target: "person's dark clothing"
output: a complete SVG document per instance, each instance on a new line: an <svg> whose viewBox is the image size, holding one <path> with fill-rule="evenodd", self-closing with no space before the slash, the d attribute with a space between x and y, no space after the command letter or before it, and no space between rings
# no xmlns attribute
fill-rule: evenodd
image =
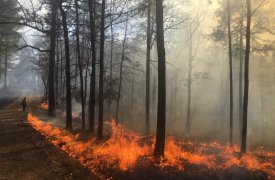
<svg viewBox="0 0 275 180"><path fill-rule="evenodd" d="M27 101L26 97L25 97L22 102L21 104L23 108L23 112L24 112L27 106Z"/></svg>

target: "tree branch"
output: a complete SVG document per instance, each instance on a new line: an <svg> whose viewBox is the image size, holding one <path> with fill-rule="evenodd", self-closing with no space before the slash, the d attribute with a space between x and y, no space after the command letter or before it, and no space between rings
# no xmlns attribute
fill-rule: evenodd
<svg viewBox="0 0 275 180"><path fill-rule="evenodd" d="M0 25L14 24L15 25L24 26L32 28L38 31L46 34L50 34L50 31L48 30L41 29L35 26L33 26L29 24L20 22L14 22L16 21L12 22L0 22Z"/></svg>
<svg viewBox="0 0 275 180"><path fill-rule="evenodd" d="M43 50L37 47L30 45L25 45L21 47L17 47L19 51L20 50L21 50L25 48L31 48L36 50L40 52L50 52L50 50Z"/></svg>

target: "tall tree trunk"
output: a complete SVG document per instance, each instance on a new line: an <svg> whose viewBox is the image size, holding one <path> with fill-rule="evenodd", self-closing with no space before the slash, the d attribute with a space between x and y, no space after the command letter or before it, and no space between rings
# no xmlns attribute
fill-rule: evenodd
<svg viewBox="0 0 275 180"><path fill-rule="evenodd" d="M229 49L229 66L230 84L230 136L230 145L232 148L233 144L233 81L232 64L232 45L231 28L231 5L230 0L227 0L228 4L228 31Z"/></svg>
<svg viewBox="0 0 275 180"><path fill-rule="evenodd" d="M173 104L174 102L173 111L175 112L179 112L177 111L177 107L176 103L177 105L178 88L177 84L178 80L178 75L179 74L175 73L174 84L174 88L173 92L174 91L172 95L173 97ZM176 122L177 117L177 113L173 113L173 122Z"/></svg>
<svg viewBox="0 0 275 180"><path fill-rule="evenodd" d="M2 33L0 33L0 57L1 57L1 53L2 53ZM21 74L23 74L21 73L21 61L20 61L20 78L21 78ZM2 74L0 73L0 82L2 78ZM1 66L0 67L1 67ZM21 79L20 80L21 80ZM21 82L21 81L20 81ZM21 85L21 84L20 85Z"/></svg>
<svg viewBox="0 0 275 180"><path fill-rule="evenodd" d="M157 118L157 125L156 140L154 152L154 156L158 157L163 156L164 156L165 142L165 137L166 115L166 72L165 51L164 38L163 17L163 0L156 0L156 18L157 36L157 40L158 62L158 97Z"/></svg>
<svg viewBox="0 0 275 180"><path fill-rule="evenodd" d="M156 115L155 117L157 106L157 77L156 73L152 73L152 79L153 77L152 86L152 97L151 102L153 111L153 115L154 121L155 123Z"/></svg>
<svg viewBox="0 0 275 180"><path fill-rule="evenodd" d="M125 28L124 38L122 46L122 53L120 65L120 70L119 83L119 87L117 96L117 100L116 115L116 124L118 124L119 120L119 108L121 95L121 91L123 78L123 63L125 59L125 44L127 39L128 23L128 14L127 17L126 21Z"/></svg>
<svg viewBox="0 0 275 180"><path fill-rule="evenodd" d="M92 56L92 69L90 81L90 90L89 109L89 130L90 132L94 132L95 113L95 94L96 76L96 57L95 40L96 42L95 33L95 21L94 17L95 11L95 4L94 0L89 0L89 5L90 23L90 36Z"/></svg>
<svg viewBox="0 0 275 180"><path fill-rule="evenodd" d="M151 49L151 0L148 0L148 4L147 11L148 9L147 26L147 46L146 63L146 107L146 134L148 135L150 132L150 74L150 67Z"/></svg>
<svg viewBox="0 0 275 180"><path fill-rule="evenodd" d="M131 79L132 83L130 84L131 88L131 93L130 102L130 106L131 112L132 112L134 105L134 83L135 85L134 81L134 77L132 75Z"/></svg>
<svg viewBox="0 0 275 180"><path fill-rule="evenodd" d="M85 69L85 73L84 84L84 92L85 106L86 106L87 95L88 85L88 81L89 69L89 65L87 65ZM87 63L89 64L89 59Z"/></svg>
<svg viewBox="0 0 275 180"><path fill-rule="evenodd" d="M57 37L56 44L56 60L57 60L55 68L55 89L56 87L55 92L56 97L55 101L56 99L56 105L57 103L57 99L59 98L57 98L59 95L59 86L58 88L59 82L58 83L59 77L59 64L60 60L59 55L59 46L58 39Z"/></svg>
<svg viewBox="0 0 275 180"><path fill-rule="evenodd" d="M88 59L87 57L87 59L85 68L85 72L84 85L84 96L85 104L85 108L86 110L87 95L88 88L88 84L89 68L90 62L89 53L91 52L87 51L86 51ZM84 53L84 49L83 47L83 51ZM83 34L84 36L84 31ZM86 43L85 45L87 45ZM84 47L84 44L83 45Z"/></svg>
<svg viewBox="0 0 275 180"><path fill-rule="evenodd" d="M75 0L76 18L76 49L77 53L78 65L80 81L80 93L81 99L82 117L82 130L85 130L85 107L84 90L84 83L83 76L82 61L80 53L80 46L79 29L79 21L78 4L78 0Z"/></svg>
<svg viewBox="0 0 275 180"><path fill-rule="evenodd" d="M77 83L78 69L78 62L76 61L78 61L76 58L74 63L75 65L75 70L74 83L74 87L77 87L78 81ZM75 53L77 53L76 51Z"/></svg>
<svg viewBox="0 0 275 180"><path fill-rule="evenodd" d="M168 91L170 95L169 96L169 100L170 98L169 103L169 118L171 121L172 123L173 116L175 113L174 108L174 104L175 102L173 98L175 97L173 95L174 91L174 85L175 87L174 80L174 74L171 74L170 79L170 81L168 81L170 84L170 89Z"/></svg>
<svg viewBox="0 0 275 180"><path fill-rule="evenodd" d="M63 8L62 7L62 3L59 4L59 9L61 13L62 19L62 24L64 33L65 49L65 54L66 64L65 68L66 80L66 129L71 130L72 130L72 111L71 98L72 100L71 93L71 79L70 74L71 76L70 67L70 58L69 39L68 34L67 19L66 14Z"/></svg>
<svg viewBox="0 0 275 180"><path fill-rule="evenodd" d="M246 0L247 6L247 21L246 40L246 46L245 57L244 76L244 91L243 110L243 115L242 130L241 149L241 153L246 153L246 149L247 131L247 121L248 107L248 103L249 85L249 67L250 49L250 38L251 34L250 30L251 26L251 0Z"/></svg>
<svg viewBox="0 0 275 180"><path fill-rule="evenodd" d="M47 99L48 95L48 81L45 77L44 79L43 76L41 78L44 86L45 92L45 96Z"/></svg>
<svg viewBox="0 0 275 180"><path fill-rule="evenodd" d="M241 13L240 26L240 43L239 41L240 51L239 53L240 57L239 74L239 123L240 131L240 135L241 137L242 125L242 121L243 105L243 13Z"/></svg>
<svg viewBox="0 0 275 180"><path fill-rule="evenodd" d="M20 69L20 73L19 71L20 75L19 79L20 81L20 87L22 84L22 60L20 60L20 65L19 63L20 67L19 65ZM1 52L1 48L0 50ZM1 53L0 55L1 57ZM0 78L1 80L1 76Z"/></svg>
<svg viewBox="0 0 275 180"><path fill-rule="evenodd" d="M61 96L63 99L64 95L64 88L65 90L63 83L63 77L64 77L63 73L64 69L63 64L63 53L62 40L60 36L60 78L61 92Z"/></svg>
<svg viewBox="0 0 275 180"><path fill-rule="evenodd" d="M186 132L188 137L191 133L191 103L192 93L191 95L192 87L192 69L193 51L193 39L192 26L192 22L190 19L190 26L189 39L190 37L189 46L189 53L188 74L188 86L187 103L187 126Z"/></svg>
<svg viewBox="0 0 275 180"><path fill-rule="evenodd" d="M48 82L48 104L49 106L48 111L48 115L52 117L55 116L55 108L56 110L55 103L55 77L54 79L55 73L55 59L56 33L56 29L57 5L57 1L53 0L51 2L51 22L50 45L50 54L49 63Z"/></svg>
<svg viewBox="0 0 275 180"><path fill-rule="evenodd" d="M109 85L109 92L113 93L113 56L114 40L114 31L113 20L113 16L110 16L111 26L110 24L111 35L110 33L111 38L110 49L110 77L109 82L110 80ZM111 107L112 101L113 100L109 99L108 104L108 108L110 112L111 115ZM112 13L114 9L114 4L113 0L111 0L111 6L110 4L111 12Z"/></svg>
<svg viewBox="0 0 275 180"><path fill-rule="evenodd" d="M4 75L5 73L4 79L5 77L4 82L4 90L7 90L7 78L8 64L8 57L7 50L6 48L5 55L5 68Z"/></svg>
<svg viewBox="0 0 275 180"><path fill-rule="evenodd" d="M101 21L101 26L100 45L100 61L99 66L100 64L99 82L99 106L98 125L98 139L102 139L103 137L103 117L104 95L104 89L103 85L104 77L104 52L105 34L105 0L102 0L102 4Z"/></svg>

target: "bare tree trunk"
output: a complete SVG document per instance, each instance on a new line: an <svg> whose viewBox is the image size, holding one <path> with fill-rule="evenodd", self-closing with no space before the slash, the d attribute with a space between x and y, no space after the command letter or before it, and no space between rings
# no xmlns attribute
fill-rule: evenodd
<svg viewBox="0 0 275 180"><path fill-rule="evenodd" d="M63 81L63 75L64 77L63 73L64 69L63 64L63 53L62 40L60 36L60 77L61 81L60 79L61 89L61 96L63 99L64 95L64 90L65 92L64 88L65 90L63 83L64 79Z"/></svg>
<svg viewBox="0 0 275 180"><path fill-rule="evenodd" d="M239 56L240 54L239 76L239 121L240 131L240 135L241 137L242 125L242 121L243 105L243 26L242 28L243 24L243 13L241 13L240 26L240 41L239 43L240 49Z"/></svg>
<svg viewBox="0 0 275 180"><path fill-rule="evenodd" d="M2 33L0 33L0 56L1 58L2 49L2 45L1 47L2 43L1 45L2 41ZM21 80L22 73L21 72L21 61L20 63L20 80ZM2 75L0 72L0 82L2 78ZM0 65L0 67L1 67L1 66ZM22 81L20 81L20 82L21 82ZM21 84L20 83L20 85L21 85Z"/></svg>
<svg viewBox="0 0 275 180"><path fill-rule="evenodd" d="M22 61L20 59L20 85L22 85ZM1 52L1 48L0 46L0 50ZM1 53L0 55L1 57ZM1 80L1 76L0 78Z"/></svg>
<svg viewBox="0 0 275 180"><path fill-rule="evenodd" d="M232 64L232 45L231 28L231 5L230 0L228 0L228 31L229 49L229 63L230 87L230 145L232 148L233 144L233 81Z"/></svg>
<svg viewBox="0 0 275 180"><path fill-rule="evenodd" d="M5 76L4 79L5 77L4 84L4 89L6 92L7 88L7 77L8 63L8 57L7 50L6 48L5 55L5 73L4 71Z"/></svg>
<svg viewBox="0 0 275 180"><path fill-rule="evenodd" d="M87 64L85 71L84 86L84 92L85 106L86 107L87 94L88 86L88 70L89 68Z"/></svg>
<svg viewBox="0 0 275 180"><path fill-rule="evenodd" d="M79 30L79 21L78 4L78 0L75 0L76 18L76 49L77 53L78 65L80 81L80 93L81 99L82 117L82 130L85 130L85 106L84 91L83 72L82 65L82 61L80 53L80 47Z"/></svg>
<svg viewBox="0 0 275 180"><path fill-rule="evenodd" d="M50 46L50 54L49 63L48 82L48 93L49 91L48 100L48 104L49 106L48 111L48 115L53 117L54 115L55 117L55 108L56 110L55 103L55 78L54 80L55 71L54 73L55 67L55 55L56 37L56 29L57 5L57 1L52 0L51 3L51 30L50 37L51 41Z"/></svg>
<svg viewBox="0 0 275 180"><path fill-rule="evenodd" d="M193 51L193 39L192 26L192 22L190 19L190 29L189 36L190 40L189 45L189 55L188 72L188 85L187 102L187 121L186 130L187 136L190 136L191 132L191 109L192 87L192 69Z"/></svg>
<svg viewBox="0 0 275 180"><path fill-rule="evenodd" d="M64 78L62 84L63 82L63 98L65 98L66 92L66 76L65 67L64 68L64 72L65 72ZM65 65L63 66L66 66L66 62L65 61Z"/></svg>
<svg viewBox="0 0 275 180"><path fill-rule="evenodd" d="M147 46L146 63L146 134L148 135L150 132L150 70L151 46L151 0L148 0L148 5L147 10L148 8L147 26Z"/></svg>
<svg viewBox="0 0 275 180"><path fill-rule="evenodd" d="M59 81L58 83L59 77L59 64L60 60L59 55L59 46L58 39L57 37L56 44L56 58L57 60L55 68L55 82L56 90L55 88L56 92L55 90L56 100L55 98L56 102L56 106L57 104L57 99L59 98L57 98L59 95L59 89L58 85L59 87Z"/></svg>
<svg viewBox="0 0 275 180"><path fill-rule="evenodd" d="M90 62L90 51L84 48L89 46L89 41L86 41L85 30L87 29L83 28L82 31L82 38L81 43L82 41L81 47L82 45L81 52L82 50L81 56L82 62L84 61L84 64L82 63L83 67L83 73L86 75L83 75L84 87L84 101L85 113L86 111L86 105L87 97L88 81L89 68ZM82 23L85 24L85 19L84 17ZM86 53L86 59L84 55L84 54ZM85 63L85 68L84 66ZM86 14L85 15L86 17ZM86 114L85 115L86 117Z"/></svg>
<svg viewBox="0 0 275 180"><path fill-rule="evenodd" d="M250 49L250 37L251 29L250 31L251 25L251 0L246 0L247 6L247 21L246 40L246 46L245 57L244 76L244 91L243 110L243 115L242 130L241 149L241 153L246 153L247 127L247 121L248 107L248 103L249 85L249 67Z"/></svg>
<svg viewBox="0 0 275 180"><path fill-rule="evenodd" d="M95 21L94 17L95 11L95 4L94 0L89 0L89 5L90 23L90 36L92 56L92 69L90 81L90 90L89 109L89 130L90 132L94 132L95 113L95 94L96 76L96 57L95 40L96 42L95 33Z"/></svg>
<svg viewBox="0 0 275 180"><path fill-rule="evenodd" d="M62 22L64 34L65 48L65 53L66 65L65 69L66 79L66 129L71 130L72 130L72 114L71 95L71 84L70 61L70 55L69 42L68 31L66 14L63 8L62 7L62 3L59 4L59 9L61 13L62 18Z"/></svg>
<svg viewBox="0 0 275 180"><path fill-rule="evenodd" d="M87 51L86 51L88 59L87 57L87 59L85 68L85 72L84 85L84 94L85 106L85 110L86 108L87 97L88 83L89 70L90 60L90 56L89 56L90 54L89 53L91 52ZM84 36L84 30L83 32L83 38ZM83 51L84 53L84 49L83 47ZM84 37L83 40L84 42ZM87 46L87 43L86 44ZM84 47L84 44L83 45Z"/></svg>
<svg viewBox="0 0 275 180"><path fill-rule="evenodd" d="M120 70L119 83L119 87L117 96L117 100L116 115L116 124L118 124L119 120L119 108L121 95L121 91L123 78L123 63L125 59L125 44L127 39L128 23L128 14L127 17L126 21L125 28L124 38L122 46L122 53L120 65Z"/></svg>
<svg viewBox="0 0 275 180"><path fill-rule="evenodd" d="M157 103L157 78L155 73L151 73L154 75L152 75L153 79L152 84L152 97L151 104L152 102L153 115L154 121L155 123L156 116L155 118Z"/></svg>
<svg viewBox="0 0 275 180"><path fill-rule="evenodd" d="M154 154L157 157L164 156L165 142L165 137L166 115L166 74L165 53L164 37L163 18L163 0L156 0L156 16L157 36L157 40L158 62L158 99L157 120L157 125L156 140Z"/></svg>
<svg viewBox="0 0 275 180"><path fill-rule="evenodd" d="M75 70L74 83L74 87L77 87L77 83L78 69L78 62L76 61L78 61L76 58L74 63L75 65ZM76 52L75 51L75 53L76 53Z"/></svg>
<svg viewBox="0 0 275 180"><path fill-rule="evenodd" d="M48 95L48 81L45 77L44 79L43 76L41 78L44 86L45 92L45 96L47 99Z"/></svg>
<svg viewBox="0 0 275 180"><path fill-rule="evenodd" d="M109 86L109 90L112 94L113 90L113 56L114 40L114 31L113 20L113 16L110 16L111 25L110 26L111 33L110 37L111 35L110 54L110 77L109 82L110 80ZM111 107L112 101L113 100L109 99L108 104L108 108L110 112L111 115ZM110 4L111 9L111 13L113 12L114 8L114 4L113 0L111 0L111 6Z"/></svg>
<svg viewBox="0 0 275 180"><path fill-rule="evenodd" d="M172 121L174 113L174 102L175 102L173 98L174 96L173 97L174 90L173 92L174 88L174 85L175 87L174 82L174 74L171 74L170 79L170 81L168 81L170 86L170 89L168 90L169 94L169 119Z"/></svg>
<svg viewBox="0 0 275 180"><path fill-rule="evenodd" d="M131 88L131 93L130 102L130 106L131 112L132 112L134 105L134 83L135 85L134 81L134 77L132 75L131 79L132 83L130 84Z"/></svg>
<svg viewBox="0 0 275 180"><path fill-rule="evenodd" d="M105 0L102 0L102 4L101 21L101 26L100 45L100 61L99 66L100 64L99 82L99 106L98 125L98 139L102 139L103 137L103 117L104 99L104 95L103 97L104 91L103 83L104 79L104 52L105 34Z"/></svg>
<svg viewBox="0 0 275 180"><path fill-rule="evenodd" d="M176 112L178 112L177 109L177 99L178 93L177 95L178 91L178 87L177 85L178 79L178 75L176 71L174 81L174 88L173 92L174 91L172 95L173 95L173 104L174 102L173 111L176 113L173 113L173 122L176 122L177 114Z"/></svg>

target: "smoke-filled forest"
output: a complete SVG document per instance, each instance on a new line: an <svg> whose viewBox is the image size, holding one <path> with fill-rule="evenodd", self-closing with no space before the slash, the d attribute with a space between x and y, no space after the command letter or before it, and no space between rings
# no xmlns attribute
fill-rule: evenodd
<svg viewBox="0 0 275 180"><path fill-rule="evenodd" d="M0 179L155 179L256 180L275 179L275 109L275 0L0 0Z"/></svg>

